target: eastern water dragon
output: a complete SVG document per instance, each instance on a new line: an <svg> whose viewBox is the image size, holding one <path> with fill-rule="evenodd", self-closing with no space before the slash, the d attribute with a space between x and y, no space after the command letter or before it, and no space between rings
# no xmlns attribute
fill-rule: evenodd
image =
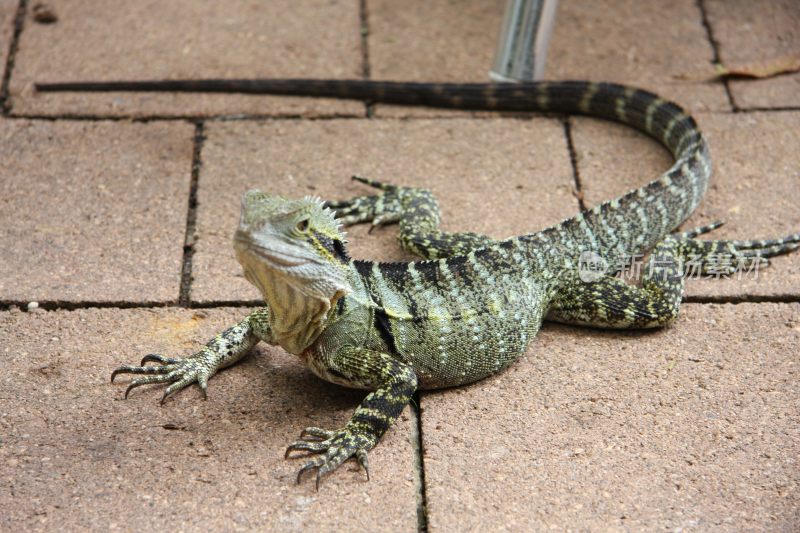
<svg viewBox="0 0 800 533"><path fill-rule="evenodd" d="M240 223L234 238L235 252L248 280L260 289L267 304L209 341L199 352L181 359L150 353L137 365L120 366L111 374L141 374L125 390L149 383L168 383L161 400L195 382L205 394L208 380L220 369L238 361L260 340L280 347L299 356L318 377L339 384L371 390L343 429L306 428L286 452L305 451L313 455L297 475L316 470L316 479L353 457L368 471L367 456L418 390L464 385L496 373L522 355L544 320L609 328L653 328L671 323L678 313L684 286L685 261L695 258L706 272L713 256L729 254L731 270L742 260L766 264L769 258L800 247L800 234L772 240L700 240L695 238L718 224L679 233L672 232L694 211L706 189L712 168L707 145L693 118L676 104L644 90L610 83L571 81L510 84L439 84L343 80L256 80L195 80L38 84L39 91L161 91L230 92L358 99L370 102L496 111L537 111L587 115L624 123L654 138L668 148L676 159L670 170L647 184L541 231L498 241L480 234L441 232L438 206L430 191L362 180L380 189L376 195L328 203L315 198L287 199L254 190L244 193ZM424 259L406 263L383 263L350 259L341 225L400 223L400 245ZM581 257L588 253L612 266L628 256L651 252L640 287L629 284L612 274L585 277L580 270Z"/></svg>

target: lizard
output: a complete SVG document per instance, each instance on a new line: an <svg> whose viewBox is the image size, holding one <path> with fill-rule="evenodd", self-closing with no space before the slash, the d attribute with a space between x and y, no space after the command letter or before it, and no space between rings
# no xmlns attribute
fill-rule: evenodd
<svg viewBox="0 0 800 533"><path fill-rule="evenodd" d="M438 84L345 80L260 79L256 80L191 80L38 84L38 91L88 90L236 92L359 99L372 102L502 111L537 111L587 115L620 122L651 136L671 151L676 161L665 173L645 185L538 232L501 240L470 232L443 232L437 202L430 190L392 185L357 177L378 190L377 194L324 203L320 198L288 199L255 190L244 193L240 221L234 236L234 248L247 280L258 288L267 303L209 341L201 350L183 359L149 353L136 365L123 365L112 371L111 380L122 373L135 375L124 393L144 384L167 383L160 401L196 382L205 397L208 381L218 370L238 362L259 340L278 346L299 357L318 376L333 383L370 390L345 426L336 430L307 427L285 453L305 452L310 458L298 472L297 483L307 471L316 471L316 482L349 459L355 459L369 475L368 455L418 390L466 385L498 372L523 355L544 320L606 328L657 328L675 321L682 299L685 261L697 258L707 274L711 258L723 253L734 259L768 265L768 258L799 248L800 233L769 240L702 240L697 237L718 227L720 222L682 232L674 232L696 208L707 187L712 170L708 146L695 121L681 106L645 90L611 83L569 81L504 84ZM350 259L343 225L400 223L399 244L422 259L415 262L385 263ZM650 251L641 286L628 284L611 271L585 280L579 269L583 254L590 253L608 262Z"/></svg>

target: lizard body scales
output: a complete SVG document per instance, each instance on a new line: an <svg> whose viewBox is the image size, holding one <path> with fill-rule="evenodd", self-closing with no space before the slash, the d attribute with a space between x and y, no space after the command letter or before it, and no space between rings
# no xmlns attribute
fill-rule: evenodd
<svg viewBox="0 0 800 533"><path fill-rule="evenodd" d="M332 431L309 427L287 450L317 453L298 474L316 469L318 478L353 457L367 469L367 454L402 411L416 389L452 386L472 382L497 372L522 355L544 319L610 328L649 328L667 324L677 317L684 283L682 264L689 257L705 258L721 253L765 264L767 257L797 249L800 235L762 241L711 241L694 239L717 224L681 233L671 233L694 211L706 189L712 169L707 145L693 118L677 105L647 91L615 84L574 81L521 84L428 84L347 80L180 80L147 82L85 82L37 85L38 90L93 90L235 92L347 98L386 103L503 111L544 111L594 116L627 124L664 144L676 158L670 170L649 183L539 232L499 241L473 233L448 233L440 231L438 206L430 191L361 180L380 189L379 194L325 204L316 199L289 200L252 190L245 194L234 246L247 278L261 290L267 304L209 342L201 351L183 360L150 354L138 365L124 365L111 374L142 374L127 389L149 383L169 383L162 399L196 381L203 391L214 372L237 361L261 339L301 356L314 373L333 382L371 390L344 428ZM427 260L409 263L382 263L350 260L339 224L400 222L400 245ZM640 288L609 275L585 281L578 273L582 254L589 252L610 261L652 251Z"/></svg>

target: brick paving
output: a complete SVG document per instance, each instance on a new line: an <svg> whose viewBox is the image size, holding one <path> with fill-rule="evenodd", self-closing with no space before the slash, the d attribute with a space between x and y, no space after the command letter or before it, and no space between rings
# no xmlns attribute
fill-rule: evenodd
<svg viewBox="0 0 800 533"><path fill-rule="evenodd" d="M778 58L792 54L797 55L800 48L800 9L793 0L774 0L757 4L746 0L709 0L707 4L709 20L719 47L720 60L736 64L757 62L764 57ZM800 72L768 79L743 81L735 79L729 83L732 100L737 109L772 109L800 107Z"/></svg>
<svg viewBox="0 0 800 533"><path fill-rule="evenodd" d="M299 461L284 461L283 449L306 425L339 426L364 394L321 382L280 349L261 345L246 361L212 379L207 403L193 387L158 408L159 388L142 388L123 401L123 385L107 383L111 369L153 351L185 356L257 304L258 294L242 278L230 246L241 191L256 187L291 196L349 197L365 190L350 174L432 188L441 200L445 226L503 236L536 230L647 181L669 166L669 156L658 144L624 127L586 118L530 117L365 105L359 102L231 95L111 94L35 94L33 82L117 78L289 76L483 82L489 70L504 1L443 2L372 0L237 1L222 3L49 0L59 20L49 25L33 21L31 0L0 0L0 72L4 72L0 125L0 358L0 529L353 530L796 530L799 522L800 390L800 255L778 258L755 279L690 281L681 316L674 326L657 332L608 332L547 324L526 355L505 372L463 389L423 393L370 456L371 482L350 463L324 480L320 492L293 481ZM798 73L757 81L707 82L696 77L715 61L754 62L798 51L800 10L792 0L762 2L690 0L671 2L561 0L548 62L547 77L617 81L655 90L693 110L710 142L716 171L705 199L687 226L725 218L720 237L772 237L800 229L798 202L800 119ZM395 244L396 228L349 230L354 256L384 260L407 259Z"/></svg>

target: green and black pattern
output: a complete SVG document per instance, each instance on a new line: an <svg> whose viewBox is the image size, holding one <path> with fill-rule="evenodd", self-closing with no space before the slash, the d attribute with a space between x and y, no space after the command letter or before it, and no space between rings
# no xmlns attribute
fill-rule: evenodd
<svg viewBox="0 0 800 533"><path fill-rule="evenodd" d="M316 199L288 200L253 191L244 194L242 222L235 236L235 248L248 280L260 288L268 305L214 339L201 352L181 360L150 354L137 366L122 366L112 373L146 374L132 382L128 389L146 383L170 383L163 397L196 381L203 390L215 371L237 360L260 339L299 355L314 373L332 382L371 390L344 429L332 431L309 427L287 450L317 454L299 473L316 469L318 479L352 457L367 469L367 454L389 428L417 389L455 386L479 380L509 365L525 351L544 319L608 328L647 328L665 325L676 319L680 306L686 263L699 260L701 272L710 273L711 258L721 255L765 265L769 258L798 248L800 235L761 241L708 241L695 238L719 224L680 233L672 233L694 211L707 187L712 168L707 145L695 122L681 107L644 90L613 84L577 81L511 84L426 84L340 80L180 80L176 81L56 84L38 85L39 90L92 90L233 92L347 98L383 103L501 111L539 111L589 115L624 123L658 140L672 152L676 162L662 175L646 185L539 232L499 241L479 234L441 232L438 204L430 191L361 180L379 189L378 194L324 204ZM349 259L340 225L369 222L375 224L400 223L400 245L426 260L409 263L379 263ZM651 251L640 288L608 274L587 280L580 274L580 261L587 252L611 265ZM729 273L736 265L731 263L721 269Z"/></svg>

